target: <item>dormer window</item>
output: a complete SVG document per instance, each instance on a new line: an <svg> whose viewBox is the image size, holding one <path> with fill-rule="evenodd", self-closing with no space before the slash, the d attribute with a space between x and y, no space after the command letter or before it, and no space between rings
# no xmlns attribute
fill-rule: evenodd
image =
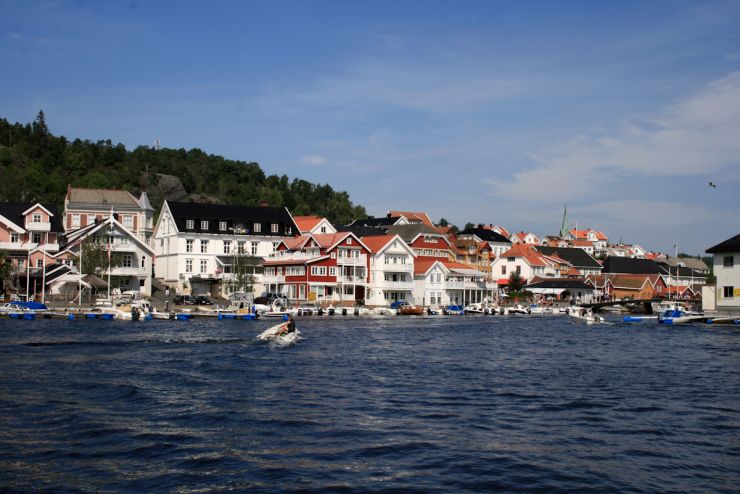
<svg viewBox="0 0 740 494"><path fill-rule="evenodd" d="M348 238L346 243L348 244L346 245L351 245L352 243L352 238Z"/></svg>
<svg viewBox="0 0 740 494"><path fill-rule="evenodd" d="M227 222L225 221L220 221L219 224L219 230L222 231L226 231L227 229Z"/></svg>
<svg viewBox="0 0 740 494"><path fill-rule="evenodd" d="M194 220L189 219L187 220L186 221L186 229L194 229Z"/></svg>
<svg viewBox="0 0 740 494"><path fill-rule="evenodd" d="M261 231L261 224L259 223L254 223L253 227L253 231L256 233L260 233Z"/></svg>
<svg viewBox="0 0 740 494"><path fill-rule="evenodd" d="M201 230L208 230L209 227L208 222L207 220L202 220L201 223Z"/></svg>
<svg viewBox="0 0 740 494"><path fill-rule="evenodd" d="M37 213L36 213L32 215L32 222L34 223L38 223L42 222L42 215Z"/></svg>
<svg viewBox="0 0 740 494"><path fill-rule="evenodd" d="M274 223L272 224L271 225L271 232L274 233L278 233L279 231L279 225Z"/></svg>

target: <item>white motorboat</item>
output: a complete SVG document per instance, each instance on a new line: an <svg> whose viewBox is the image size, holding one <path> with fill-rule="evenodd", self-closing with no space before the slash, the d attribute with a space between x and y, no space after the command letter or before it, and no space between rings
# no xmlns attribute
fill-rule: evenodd
<svg viewBox="0 0 740 494"><path fill-rule="evenodd" d="M604 317L593 312L592 309L578 306L570 306L569 309L568 315L576 319L582 320L589 324L595 324L604 323L605 321Z"/></svg>
<svg viewBox="0 0 740 494"><path fill-rule="evenodd" d="M268 328L257 336L257 339L263 341L273 341L280 344L285 345L293 343L299 338L300 332L296 329L291 332L286 332L288 324L288 321Z"/></svg>
<svg viewBox="0 0 740 494"><path fill-rule="evenodd" d="M502 310L504 315L520 314L530 314L530 310L529 309L524 307L520 304L516 304L516 305L510 307L506 307Z"/></svg>
<svg viewBox="0 0 740 494"><path fill-rule="evenodd" d="M704 317L702 313L686 311L678 309L667 309L664 313L658 316L658 323L666 325L685 324L703 321Z"/></svg>

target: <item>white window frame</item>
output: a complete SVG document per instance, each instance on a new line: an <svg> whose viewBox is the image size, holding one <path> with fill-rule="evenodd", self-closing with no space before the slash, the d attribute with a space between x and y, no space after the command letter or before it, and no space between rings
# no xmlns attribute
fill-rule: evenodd
<svg viewBox="0 0 740 494"><path fill-rule="evenodd" d="M11 232L10 235L10 242L13 243L19 243L20 241L20 234L16 232Z"/></svg>
<svg viewBox="0 0 740 494"><path fill-rule="evenodd" d="M200 229L203 230L208 230L209 226L209 224L208 220L201 220Z"/></svg>
<svg viewBox="0 0 740 494"><path fill-rule="evenodd" d="M190 229L190 230L194 229L194 220L190 219L186 220L186 229Z"/></svg>
<svg viewBox="0 0 740 494"><path fill-rule="evenodd" d="M194 240L192 239L186 239L186 253L191 253L193 252L193 248Z"/></svg>
<svg viewBox="0 0 740 494"><path fill-rule="evenodd" d="M130 268L133 267L133 256L130 254L124 254L122 257L122 267L126 268Z"/></svg>
<svg viewBox="0 0 740 494"><path fill-rule="evenodd" d="M279 225L275 223L272 223L271 226L271 232L274 233L278 233L279 231Z"/></svg>
<svg viewBox="0 0 740 494"><path fill-rule="evenodd" d="M200 253L208 253L208 249L209 241L204 239L201 239L200 242Z"/></svg>
<svg viewBox="0 0 740 494"><path fill-rule="evenodd" d="M192 258L189 258L185 259L185 269L186 273L192 273L193 271L193 260Z"/></svg>
<svg viewBox="0 0 740 494"><path fill-rule="evenodd" d="M219 224L219 230L222 231L226 231L227 229L227 222L225 221L220 221Z"/></svg>
<svg viewBox="0 0 740 494"><path fill-rule="evenodd" d="M87 214L87 224L90 225L95 223L96 219L96 214Z"/></svg>
<svg viewBox="0 0 740 494"><path fill-rule="evenodd" d="M256 233L261 233L261 223L254 223L253 226L253 231Z"/></svg>
<svg viewBox="0 0 740 494"><path fill-rule="evenodd" d="M80 227L81 218L81 214L77 213L73 213L72 215L71 222L71 227Z"/></svg>
<svg viewBox="0 0 740 494"><path fill-rule="evenodd" d="M42 221L42 215L39 213L33 213L32 216L32 222L35 223L41 223Z"/></svg>
<svg viewBox="0 0 740 494"><path fill-rule="evenodd" d="M251 245L251 255L255 255L256 256L258 252L258 242L252 242Z"/></svg>
<svg viewBox="0 0 740 494"><path fill-rule="evenodd" d="M201 259L200 262L200 273L203 274L207 273L208 267L208 260L206 259Z"/></svg>
<svg viewBox="0 0 740 494"><path fill-rule="evenodd" d="M223 243L223 253L226 254L230 254L231 252L231 241L227 240L226 239Z"/></svg>

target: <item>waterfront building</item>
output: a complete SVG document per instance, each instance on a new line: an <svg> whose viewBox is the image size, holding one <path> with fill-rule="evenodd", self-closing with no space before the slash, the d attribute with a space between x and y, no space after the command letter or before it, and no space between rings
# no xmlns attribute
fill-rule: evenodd
<svg viewBox="0 0 740 494"><path fill-rule="evenodd" d="M593 275L586 278L593 284L598 293L605 298L620 299L641 299L641 300L667 297L668 293L668 288L663 278L658 274L604 274L600 275Z"/></svg>
<svg viewBox="0 0 740 494"><path fill-rule="evenodd" d="M431 260L450 261L455 259L454 248L452 244L447 236L438 232L435 227L422 223L399 225L393 226L387 229L387 234L394 235L398 235L411 247L416 255L416 260Z"/></svg>
<svg viewBox="0 0 740 494"><path fill-rule="evenodd" d="M566 261L560 259L556 261L553 256L549 259L532 245L524 243L514 243L511 248L495 259L492 265L493 277L499 279L499 285L505 285L510 275L515 272L523 279L528 281L535 277L544 278L554 278L559 276L563 266L565 266Z"/></svg>
<svg viewBox="0 0 740 494"><path fill-rule="evenodd" d="M269 291L283 294L292 301L300 303L307 302L348 306L365 304L369 286L368 279L370 249L358 238L350 232L340 232L333 234L312 234L282 239L276 247L276 251L263 261L264 270L263 283Z"/></svg>
<svg viewBox="0 0 740 494"><path fill-rule="evenodd" d="M165 201L153 235L152 244L156 254L155 277L181 293L206 294L225 297L234 291L251 291L258 294L263 291L261 262L276 250L283 237L296 235L299 229L288 210L283 208L264 206L260 207L222 205ZM248 265L251 286L239 286L234 266Z"/></svg>
<svg viewBox="0 0 740 494"><path fill-rule="evenodd" d="M153 232L153 226L154 210L150 203L146 192L142 192L137 200L128 190L76 188L68 186L64 202L64 231L68 232L89 226L108 217L112 212L126 229L138 236L145 242L149 242Z"/></svg>
<svg viewBox="0 0 740 494"><path fill-rule="evenodd" d="M109 212L108 216L81 228L67 233L65 237L65 243L53 258L62 264L73 263L81 274L94 274L105 280L111 279L111 294L134 291L146 296L152 296L152 269L155 252L142 238L124 225ZM102 265L96 266L93 273L84 273L80 265L85 266L85 260L80 261L80 255L85 253L83 245L96 246L105 251L108 262L103 261Z"/></svg>
<svg viewBox="0 0 740 494"><path fill-rule="evenodd" d="M570 266L577 271L577 276L584 277L590 275L595 275L601 272L602 267L597 260L582 249L570 247L555 247L537 246L537 251L547 256L554 256L562 259L568 262ZM566 273L562 273L561 276L566 276Z"/></svg>
<svg viewBox="0 0 740 494"><path fill-rule="evenodd" d="M10 263L10 276L8 280L1 280L0 300L4 292L13 292L25 299L30 299L37 295L45 299L46 281L45 283L46 267L54 262L52 256L58 252L60 239L63 234L62 216L54 205L40 203L0 203L0 250L7 252L5 261Z"/></svg>
<svg viewBox="0 0 740 494"><path fill-rule="evenodd" d="M477 241L484 241L488 243L491 248L491 252L495 258L499 257L505 252L510 249L512 245L512 241L505 236L490 228L483 227L482 225L476 226L478 227L466 229L458 233L457 236L460 239L467 238L471 238Z"/></svg>
<svg viewBox="0 0 740 494"><path fill-rule="evenodd" d="M411 300L414 288L414 269L415 253L399 235L383 235L379 236L364 237L360 240L368 247L370 255L368 289L366 304L374 306L384 306L398 300Z"/></svg>
<svg viewBox="0 0 740 494"><path fill-rule="evenodd" d="M706 287L703 291L704 309L722 314L740 315L740 233L706 250L706 252L713 255L713 271L717 281L713 287Z"/></svg>
<svg viewBox="0 0 740 494"><path fill-rule="evenodd" d="M534 294L538 300L546 300L573 301L577 303L592 303L595 298L595 289L592 283L586 279L582 278L561 278L545 279L535 278L523 288Z"/></svg>

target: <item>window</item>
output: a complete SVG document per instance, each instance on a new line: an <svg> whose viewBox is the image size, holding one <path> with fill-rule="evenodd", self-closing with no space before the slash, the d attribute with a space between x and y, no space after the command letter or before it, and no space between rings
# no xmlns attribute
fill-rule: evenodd
<svg viewBox="0 0 740 494"><path fill-rule="evenodd" d="M237 245L238 245L237 249L239 253L244 253L245 251L245 242L243 241L239 241Z"/></svg>
<svg viewBox="0 0 740 494"><path fill-rule="evenodd" d="M329 268L329 276L336 276L336 267L332 267L334 266L330 267Z"/></svg>
<svg viewBox="0 0 740 494"><path fill-rule="evenodd" d="M194 240L192 239L186 239L186 252L189 253L193 252L193 246Z"/></svg>
<svg viewBox="0 0 740 494"><path fill-rule="evenodd" d="M251 247L251 254L253 255L257 255L258 249L258 243L256 242L252 242Z"/></svg>
<svg viewBox="0 0 740 494"><path fill-rule="evenodd" d="M521 274L521 266L516 266L516 272L517 274Z"/></svg>
<svg viewBox="0 0 740 494"><path fill-rule="evenodd" d="M330 253L330 257L331 259L335 259L336 257L336 251L335 253L334 251Z"/></svg>
<svg viewBox="0 0 740 494"><path fill-rule="evenodd" d="M506 268L508 268L504 265L502 265L501 268L501 273L502 275L506 275Z"/></svg>
<svg viewBox="0 0 740 494"><path fill-rule="evenodd" d="M277 252L278 246L279 246L279 242L273 242L272 245L272 252Z"/></svg>
<svg viewBox="0 0 740 494"><path fill-rule="evenodd" d="M351 245L352 243L352 238L347 238L347 245Z"/></svg>
<svg viewBox="0 0 740 494"><path fill-rule="evenodd" d="M271 225L271 232L274 233L278 233L279 231L278 226L279 228L279 225L274 223L272 224Z"/></svg>
<svg viewBox="0 0 740 494"><path fill-rule="evenodd" d="M133 228L133 216L131 215L125 215L124 214L122 223L124 227L129 228Z"/></svg>
<svg viewBox="0 0 740 494"><path fill-rule="evenodd" d="M96 215L94 214L88 214L87 217L87 224L90 225L95 223L96 219Z"/></svg>
<svg viewBox="0 0 740 494"><path fill-rule="evenodd" d="M186 259L185 262L185 271L188 273L192 273L193 269L193 259Z"/></svg>
<svg viewBox="0 0 740 494"><path fill-rule="evenodd" d="M186 220L186 229L194 229L194 220Z"/></svg>
<svg viewBox="0 0 740 494"><path fill-rule="evenodd" d="M223 253L225 254L229 254L231 251L231 241L224 241L223 246Z"/></svg>
<svg viewBox="0 0 740 494"><path fill-rule="evenodd" d="M33 233L32 238L32 242L38 244L42 242L42 234L40 233Z"/></svg>
<svg viewBox="0 0 740 494"><path fill-rule="evenodd" d="M261 224L259 223L254 223L253 228L254 232L256 233L260 233L261 231Z"/></svg>
<svg viewBox="0 0 740 494"><path fill-rule="evenodd" d="M325 226L323 226L320 228L320 232L322 233L326 233L326 229L327 230Z"/></svg>
<svg viewBox="0 0 740 494"><path fill-rule="evenodd" d="M206 220L202 220L201 223L201 230L208 230L209 226L209 222Z"/></svg>
<svg viewBox="0 0 740 494"><path fill-rule="evenodd" d="M20 236L18 233L14 232L13 231L10 235L10 242L12 243L16 243L20 242Z"/></svg>
<svg viewBox="0 0 740 494"><path fill-rule="evenodd" d="M127 268L133 267L132 266L132 256L128 254L123 256L122 261L122 267Z"/></svg>
<svg viewBox="0 0 740 494"><path fill-rule="evenodd" d="M734 296L734 287L732 286L724 286L723 289L723 297L726 298L733 298Z"/></svg>
<svg viewBox="0 0 740 494"><path fill-rule="evenodd" d="M79 227L80 225L81 215L76 213L74 214L72 214L71 222L71 226L74 227Z"/></svg>
<svg viewBox="0 0 740 494"><path fill-rule="evenodd" d="M507 262L513 262L515 261L515 257L507 257Z"/></svg>
<svg viewBox="0 0 740 494"><path fill-rule="evenodd" d="M32 222L35 223L40 223L42 222L42 218L41 214L35 213L32 216Z"/></svg>
<svg viewBox="0 0 740 494"><path fill-rule="evenodd" d="M203 253L207 253L208 251L208 240L200 240L200 252Z"/></svg>
<svg viewBox="0 0 740 494"><path fill-rule="evenodd" d="M734 265L734 257L732 256L724 256L723 261L723 266L726 267L733 267Z"/></svg>
<svg viewBox="0 0 740 494"><path fill-rule="evenodd" d="M225 221L220 221L219 224L219 230L222 231L226 231L227 229L227 222Z"/></svg>
<svg viewBox="0 0 740 494"><path fill-rule="evenodd" d="M311 269L311 274L317 276L326 276L327 270L326 266L312 266Z"/></svg>
<svg viewBox="0 0 740 494"><path fill-rule="evenodd" d="M205 273L207 272L208 260L204 259L201 259L200 262L200 273Z"/></svg>
<svg viewBox="0 0 740 494"><path fill-rule="evenodd" d="M353 295L354 293L354 285L345 285L344 288L344 294L347 295Z"/></svg>
<svg viewBox="0 0 740 494"><path fill-rule="evenodd" d="M37 268L42 268L44 267L44 263L43 259L38 259L37 262Z"/></svg>
<svg viewBox="0 0 740 494"><path fill-rule="evenodd" d="M146 266L146 256L143 256L142 254L141 259L140 266L141 268L145 268Z"/></svg>

